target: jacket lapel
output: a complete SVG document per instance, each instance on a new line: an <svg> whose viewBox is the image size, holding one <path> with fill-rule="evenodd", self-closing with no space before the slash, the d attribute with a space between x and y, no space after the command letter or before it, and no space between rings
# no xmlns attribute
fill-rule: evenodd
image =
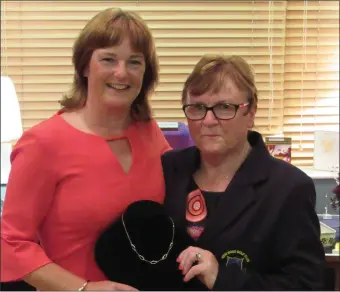
<svg viewBox="0 0 340 292"><path fill-rule="evenodd" d="M170 193L172 198L166 198L166 203L169 207L169 212L170 210L172 218L180 223L180 226L186 226L186 203L188 192L189 186L193 174L199 166L199 150L194 146L189 148L188 148L183 151L178 153L179 155L174 156L175 159L172 170L173 174L168 181L169 186L167 186L169 195Z"/></svg>
<svg viewBox="0 0 340 292"><path fill-rule="evenodd" d="M254 189L252 185L246 184L239 184L236 177L229 185L227 189L223 195L220 199L217 209L213 213L209 213L209 219L206 226L204 231L199 239L200 245L204 245L205 242L213 240L214 237L219 235L223 230L228 228L232 226L239 221L241 216L253 205L256 200Z"/></svg>
<svg viewBox="0 0 340 292"><path fill-rule="evenodd" d="M230 227L240 220L243 214L254 204L257 199L256 194L254 189L257 184L267 179L268 173L269 154L266 149L261 136L255 132L250 132L248 139L253 148L247 158L235 174L232 180L220 200L217 208L214 212L209 214L209 219L206 227L199 240L200 245L204 246L209 241L213 240L214 237L219 235L224 230Z"/></svg>

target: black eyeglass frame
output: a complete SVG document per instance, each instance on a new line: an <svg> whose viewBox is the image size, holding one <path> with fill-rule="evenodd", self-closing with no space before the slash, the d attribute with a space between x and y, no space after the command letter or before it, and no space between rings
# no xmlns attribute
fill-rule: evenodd
<svg viewBox="0 0 340 292"><path fill-rule="evenodd" d="M237 104L227 103L218 103L213 106L209 107L203 104L186 104L182 106L182 110L183 110L185 115L187 119L194 121L203 120L206 116L208 112L208 111L212 111L216 119L221 120L229 120L234 119L239 109L250 105L249 101L248 103ZM231 106L235 108L234 115L230 118L224 119L226 118L221 118L217 116L214 110L215 106L216 107L222 105L224 105ZM202 106L205 110L205 113L203 117L201 118L193 119L188 117L186 112L186 108L190 106L196 106L198 105Z"/></svg>

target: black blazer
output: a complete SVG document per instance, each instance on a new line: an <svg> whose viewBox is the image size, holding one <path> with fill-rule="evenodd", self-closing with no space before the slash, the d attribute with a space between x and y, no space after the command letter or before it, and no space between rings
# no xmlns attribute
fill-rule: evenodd
<svg viewBox="0 0 340 292"><path fill-rule="evenodd" d="M205 229L197 242L197 246L212 252L219 262L219 272L213 290L321 290L323 283L323 275L325 268L325 254L320 238L320 225L315 209L316 194L314 184L311 178L294 166L273 157L268 153L261 135L253 131L248 134L248 139L253 148L248 157L236 173L226 190L216 210L209 218ZM163 154L162 161L166 185L166 193L165 204L167 212L173 217L176 224L185 229L186 198L188 193L188 185L193 174L199 166L200 162L199 150L195 146L182 150L173 150Z"/></svg>

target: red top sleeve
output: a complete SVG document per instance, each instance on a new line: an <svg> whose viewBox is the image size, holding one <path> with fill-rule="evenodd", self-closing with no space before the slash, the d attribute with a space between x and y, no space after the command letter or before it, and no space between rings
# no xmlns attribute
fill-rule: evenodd
<svg viewBox="0 0 340 292"><path fill-rule="evenodd" d="M43 139L39 140L32 131L26 131L13 150L11 157L12 166L7 187L2 217L1 232L1 282L12 281L20 279L25 275L51 262L43 250L38 243L39 239L38 232L39 227L48 211L52 201L57 180L53 162L49 160L48 148L43 145Z"/></svg>

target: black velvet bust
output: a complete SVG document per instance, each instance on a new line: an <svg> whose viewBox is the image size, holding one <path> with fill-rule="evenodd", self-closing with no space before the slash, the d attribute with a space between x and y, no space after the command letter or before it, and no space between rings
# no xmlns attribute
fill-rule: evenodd
<svg viewBox="0 0 340 292"><path fill-rule="evenodd" d="M166 214L163 206L153 201L139 201L130 205L124 213L123 218L125 224L126 230L124 228L123 222L121 218L112 224L100 235L95 246L95 258L99 267L108 278L112 281L123 283L144 291L167 290L202 290L201 284L195 279L186 284L183 280L183 276L178 268L178 264L175 260L181 252L190 245L194 244L191 238L182 230L173 225L172 221ZM137 254L132 248L126 232L127 231L132 242L139 254L149 261L160 261L154 264L141 260ZM160 260L166 253L168 257L164 260ZM169 245L173 240L173 245L169 252Z"/></svg>

